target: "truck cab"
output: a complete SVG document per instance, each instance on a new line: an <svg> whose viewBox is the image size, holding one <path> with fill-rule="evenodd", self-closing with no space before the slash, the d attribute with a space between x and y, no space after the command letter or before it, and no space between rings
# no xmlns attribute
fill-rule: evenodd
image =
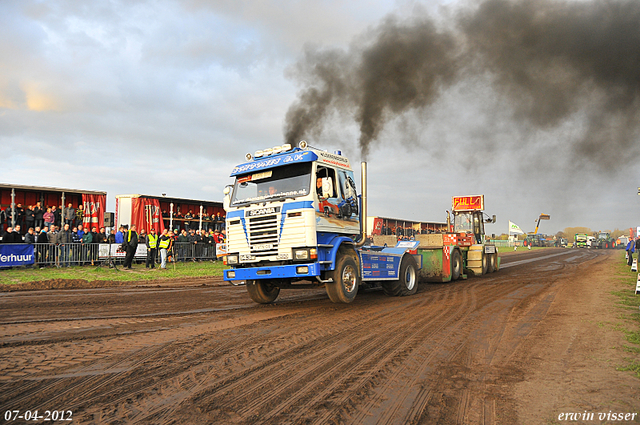
<svg viewBox="0 0 640 425"><path fill-rule="evenodd" d="M273 303L282 288L324 286L332 302L352 302L362 281L399 281L401 285L394 284L392 293L400 295L417 290L417 263L408 252L416 249L412 246L403 246L361 249L365 242L366 204L358 196L353 171L348 159L338 151L331 153L313 148L302 141L295 148L287 144L245 155L248 162L236 166L230 175L235 179L234 184L225 188L224 206L226 210L227 247L226 264L232 268L224 271L224 280L245 282L249 294L254 301L261 303ZM366 167L363 162L363 187L366 187Z"/></svg>
<svg viewBox="0 0 640 425"><path fill-rule="evenodd" d="M588 235L586 234L575 234L574 240L575 242L575 246L579 248L587 248L588 244Z"/></svg>
<svg viewBox="0 0 640 425"><path fill-rule="evenodd" d="M473 235L474 240L473 243L478 244L484 243L485 236L483 212L481 211L454 211L453 216L453 233L464 233Z"/></svg>

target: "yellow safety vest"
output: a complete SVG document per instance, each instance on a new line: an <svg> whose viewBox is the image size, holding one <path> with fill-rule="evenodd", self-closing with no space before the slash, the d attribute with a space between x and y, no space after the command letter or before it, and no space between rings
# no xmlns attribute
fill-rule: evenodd
<svg viewBox="0 0 640 425"><path fill-rule="evenodd" d="M159 245L160 248L162 249L166 249L169 247L171 240L172 239L168 238L166 239L161 239Z"/></svg>
<svg viewBox="0 0 640 425"><path fill-rule="evenodd" d="M157 247L157 243L158 237L157 235L150 234L148 235L149 241L149 247L153 249Z"/></svg>

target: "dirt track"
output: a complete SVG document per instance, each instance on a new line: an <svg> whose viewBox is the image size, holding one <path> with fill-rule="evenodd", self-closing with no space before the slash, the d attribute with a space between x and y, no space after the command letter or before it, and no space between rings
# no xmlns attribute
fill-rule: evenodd
<svg viewBox="0 0 640 425"><path fill-rule="evenodd" d="M283 291L275 305L262 306L252 303L243 287L221 286L219 281L201 282L197 286L125 287L0 293L0 405L4 410L71 410L75 423L145 423L394 424L421 423L538 424L555 423L560 412L640 412L640 383L631 373L615 371L622 358L623 334L601 325L618 317L609 294L616 284L609 278L611 261L618 261L619 252L566 249L551 249L520 253L506 253L499 273L449 284L422 284L417 296L391 299L379 291L360 293L353 305L333 305L322 290Z"/></svg>

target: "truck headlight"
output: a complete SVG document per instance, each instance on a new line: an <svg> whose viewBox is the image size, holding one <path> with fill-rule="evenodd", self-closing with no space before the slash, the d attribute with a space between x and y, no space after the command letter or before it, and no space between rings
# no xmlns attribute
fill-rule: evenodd
<svg viewBox="0 0 640 425"><path fill-rule="evenodd" d="M230 270L228 271L227 272L227 278L230 279L234 279L235 277L235 271Z"/></svg>
<svg viewBox="0 0 640 425"><path fill-rule="evenodd" d="M293 259L297 261L303 261L314 260L318 258L317 253L317 248L293 248Z"/></svg>
<svg viewBox="0 0 640 425"><path fill-rule="evenodd" d="M310 258L309 253L310 252L306 249L297 249L295 250L294 251L294 258L297 260L307 260Z"/></svg>
<svg viewBox="0 0 640 425"><path fill-rule="evenodd" d="M228 265L237 264L239 263L239 255L237 254L231 254L227 255L227 263Z"/></svg>

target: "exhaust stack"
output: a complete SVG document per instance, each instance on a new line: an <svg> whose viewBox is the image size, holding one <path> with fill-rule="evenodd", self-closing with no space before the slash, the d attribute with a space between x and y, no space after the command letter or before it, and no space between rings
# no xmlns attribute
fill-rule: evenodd
<svg viewBox="0 0 640 425"><path fill-rule="evenodd" d="M361 164L361 188L362 186L361 195L361 215L360 219L361 223L361 240L355 244L358 247L362 246L365 244L367 233L367 163L363 161Z"/></svg>

